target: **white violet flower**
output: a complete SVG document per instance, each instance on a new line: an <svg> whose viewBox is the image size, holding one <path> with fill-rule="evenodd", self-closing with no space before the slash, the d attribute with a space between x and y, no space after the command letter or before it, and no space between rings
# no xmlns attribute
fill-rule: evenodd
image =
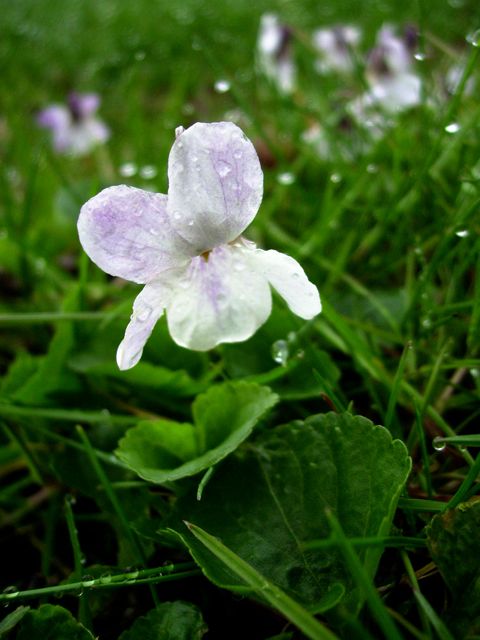
<svg viewBox="0 0 480 640"><path fill-rule="evenodd" d="M294 90L296 78L296 68L292 57L291 46L291 40L292 34L291 30L288 26L281 24L277 15L268 13L261 16L260 25L257 43L257 51L258 65L261 72L273 82L281 93L288 94Z"/></svg>
<svg viewBox="0 0 480 640"><path fill-rule="evenodd" d="M331 72L346 73L353 71L354 67L354 60L352 56L352 50L359 44L361 37L361 33L359 29L353 26L347 25L339 25L331 28L323 28L315 30L312 37L313 45L320 55L320 57L316 62L317 71L322 74Z"/></svg>
<svg viewBox="0 0 480 640"><path fill-rule="evenodd" d="M106 188L82 207L78 222L80 242L89 256L104 272L146 285L134 302L132 317L117 352L118 367L123 370L131 368L139 361L145 344L157 321L165 311L170 334L178 345L202 352L221 344L247 340L269 317L272 305L270 285L283 297L292 311L304 319L311 319L322 310L318 290L307 278L301 266L291 257L273 250L263 251L240 235L256 215L263 196L263 175L258 157L253 145L233 122L197 123L185 130L180 126L169 156L168 166L169 196L122 185Z"/></svg>
<svg viewBox="0 0 480 640"><path fill-rule="evenodd" d="M96 145L103 143L109 138L110 134L108 127L95 115L100 103L100 97L96 94L81 94L73 92L68 96L67 105L54 104L41 111L37 117L37 123L42 127L50 130L52 134L52 143L56 152L76 156L84 155L91 151Z"/></svg>

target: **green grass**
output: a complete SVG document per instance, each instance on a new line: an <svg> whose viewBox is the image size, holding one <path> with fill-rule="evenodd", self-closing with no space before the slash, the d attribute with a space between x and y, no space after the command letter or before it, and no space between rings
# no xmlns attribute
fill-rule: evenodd
<svg viewBox="0 0 480 640"><path fill-rule="evenodd" d="M24 0L2 3L0 26L0 363L0 544L5 617L24 601L34 610L46 602L63 605L101 640L114 640L159 602L182 600L198 606L210 630L205 638L303 638L299 630L254 592L222 590L196 569L187 550L172 533L176 500L196 490L206 499L225 463L221 462L207 475L159 486L139 480L113 453L126 430L141 420L156 418L187 423L194 398L226 379L271 385L282 401L233 456L241 460L262 436L284 423L333 410L365 416L404 442L414 462L389 534L346 537L340 515L330 520L332 529L303 541L336 557L367 605L352 613L351 600L328 612L306 611L294 586L286 596L270 574L265 578L306 621L312 612L337 638L424 638L477 637L480 613L475 596L480 574L471 575L471 599L460 609L441 574L431 564L438 550L426 543L425 528L435 515L462 508L479 491L480 309L480 49L464 41L480 24L480 9L474 0L299 2L218 2ZM178 348L170 339L164 320L160 321L137 368L123 373L116 370L115 355L139 287L106 276L83 255L75 227L80 205L106 185L124 183L166 193L168 156L176 126L230 119L233 110L259 153L265 176L265 194L259 214L245 235L263 248L274 248L298 259L320 291L324 305L323 313L308 324L289 314L276 298L271 319L250 341L201 354ZM363 53L371 46L382 22L419 24L426 58L415 65L423 80L425 104L397 116L387 134L354 160L343 157L337 124L346 100L362 91L362 71L347 79L317 76L308 36L315 27L348 21L364 29ZM98 92L102 98L100 113L113 132L107 145L80 159L57 157L34 121L36 111L52 102L62 102L70 90ZM255 44L259 19L264 11L276 11L294 30L294 52L298 67L298 90L284 97L255 69ZM316 121L326 128L332 142L332 157L321 160L301 136ZM450 100L439 90L444 74L458 59L466 62L464 85ZM373 580L360 561L371 542L388 545ZM287 366L279 366L270 354L276 340L287 341ZM121 176L120 167L133 162L138 170L130 179ZM152 164L158 172L151 180L140 177L140 168ZM230 81L230 91L217 93L213 84L221 78ZM22 623L13 619L9 637L22 637ZM445 438L443 451L432 446L435 437ZM472 95L465 91L470 76L476 83ZM291 173L291 184L282 184L279 174ZM264 576L263 566L255 566L251 575ZM471 555L480 541L471 535ZM458 122L457 133L444 128Z"/></svg>

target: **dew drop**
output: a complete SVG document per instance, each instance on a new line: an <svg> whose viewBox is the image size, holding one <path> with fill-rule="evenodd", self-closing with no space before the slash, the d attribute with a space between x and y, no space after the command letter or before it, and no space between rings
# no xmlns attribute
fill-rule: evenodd
<svg viewBox="0 0 480 640"><path fill-rule="evenodd" d="M135 314L137 320L141 322L145 322L150 316L152 312L152 308L151 307L146 305L145 307L140 310L137 314Z"/></svg>
<svg viewBox="0 0 480 640"><path fill-rule="evenodd" d="M238 160L241 159L243 154L242 153L241 149L236 149L233 153L234 158Z"/></svg>
<svg viewBox="0 0 480 640"><path fill-rule="evenodd" d="M431 328L432 324L432 323L431 319L427 317L421 323L424 328L427 329Z"/></svg>
<svg viewBox="0 0 480 640"><path fill-rule="evenodd" d="M425 61L426 57L425 53L421 52L416 52L414 55L415 60L420 61L420 62Z"/></svg>
<svg viewBox="0 0 480 640"><path fill-rule="evenodd" d="M150 234L154 236L159 236L159 231L154 228L150 228L149 231Z"/></svg>
<svg viewBox="0 0 480 640"><path fill-rule="evenodd" d="M86 575L82 577L82 579L83 587L87 588L92 587L95 583L94 577L90 575Z"/></svg>
<svg viewBox="0 0 480 640"><path fill-rule="evenodd" d="M18 588L12 585L13 586L8 586L4 589L2 593L5 599L15 599L19 594Z"/></svg>
<svg viewBox="0 0 480 640"><path fill-rule="evenodd" d="M219 176L223 178L227 176L232 171L232 167L227 163L226 163L222 161L220 162L219 162L216 168L219 175Z"/></svg>
<svg viewBox="0 0 480 640"><path fill-rule="evenodd" d="M446 444L441 437L438 436L433 439L432 444L434 449L439 452L445 450L446 446Z"/></svg>
<svg viewBox="0 0 480 640"><path fill-rule="evenodd" d="M459 124L455 122L446 125L445 127L445 131L450 134L453 134L458 132L461 128Z"/></svg>
<svg viewBox="0 0 480 640"><path fill-rule="evenodd" d="M478 29L473 32L467 35L466 39L468 43L475 47L480 47L480 29Z"/></svg>
<svg viewBox="0 0 480 640"><path fill-rule="evenodd" d="M187 224L188 224L189 227L193 227L194 225L194 220L192 219L190 220L189 220Z"/></svg>
<svg viewBox="0 0 480 640"><path fill-rule="evenodd" d="M296 179L294 174L290 172L283 172L277 175L277 182L280 184L288 186L294 183Z"/></svg>
<svg viewBox="0 0 480 640"><path fill-rule="evenodd" d="M214 87L215 91L218 93L225 93L229 91L231 87L231 85L229 81L225 79L220 79L215 82Z"/></svg>
<svg viewBox="0 0 480 640"><path fill-rule="evenodd" d="M480 369L476 368L472 368L471 370L470 368L470 375L475 379L476 379L480 378Z"/></svg>
<svg viewBox="0 0 480 640"><path fill-rule="evenodd" d="M235 271L240 272L244 271L246 268L246 266L244 262L242 261L235 261L233 265Z"/></svg>
<svg viewBox="0 0 480 640"><path fill-rule="evenodd" d="M368 174L374 174L378 172L378 166L372 163L373 164L368 164L366 168Z"/></svg>
<svg viewBox="0 0 480 640"><path fill-rule="evenodd" d="M331 182L336 184L340 182L342 180L342 176L341 175L337 173L333 173L332 175L331 173L330 180Z"/></svg>
<svg viewBox="0 0 480 640"><path fill-rule="evenodd" d="M134 58L137 61L142 61L145 59L146 55L145 51L141 50L140 50L135 53Z"/></svg>
<svg viewBox="0 0 480 640"><path fill-rule="evenodd" d="M112 580L112 576L111 575L107 573L108 574L102 574L100 577L100 582L103 584L110 584Z"/></svg>
<svg viewBox="0 0 480 640"><path fill-rule="evenodd" d="M137 172L137 167L135 163L131 162L127 162L122 164L119 168L119 172L122 177L133 177Z"/></svg>
<svg viewBox="0 0 480 640"><path fill-rule="evenodd" d="M464 238L469 236L469 232L467 229L463 229L455 232L455 235L460 238Z"/></svg>
<svg viewBox="0 0 480 640"><path fill-rule="evenodd" d="M185 130L183 126L179 126L175 128L175 135L177 139L184 131ZM183 144L180 140L177 144L178 147L183 147Z"/></svg>
<svg viewBox="0 0 480 640"><path fill-rule="evenodd" d="M174 211L173 216L174 219L178 221L179 220L183 217L179 211Z"/></svg>
<svg viewBox="0 0 480 640"><path fill-rule="evenodd" d="M289 354L289 350L288 343L284 340L278 340L273 343L271 351L272 357L275 362L283 366L286 366L288 360Z"/></svg>
<svg viewBox="0 0 480 640"><path fill-rule="evenodd" d="M145 165L140 169L139 173L141 178L148 180L155 178L157 174L157 170L155 166L151 165Z"/></svg>

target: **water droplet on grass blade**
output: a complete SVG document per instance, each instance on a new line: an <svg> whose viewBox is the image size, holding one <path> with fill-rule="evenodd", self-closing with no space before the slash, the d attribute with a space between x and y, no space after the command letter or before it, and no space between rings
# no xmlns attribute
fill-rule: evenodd
<svg viewBox="0 0 480 640"><path fill-rule="evenodd" d="M433 448L437 451L441 452L441 451L445 450L446 446L446 444L443 439L444 438L439 437L435 437L432 442Z"/></svg>
<svg viewBox="0 0 480 640"><path fill-rule="evenodd" d="M231 86L230 82L224 79L220 79L215 82L214 87L215 91L218 93L225 93L229 91Z"/></svg>
<svg viewBox="0 0 480 640"><path fill-rule="evenodd" d="M12 586L8 586L3 590L2 594L4 599L14 599L19 596L19 591L16 586L10 585Z"/></svg>
<svg viewBox="0 0 480 640"><path fill-rule="evenodd" d="M283 172L279 174L278 173L277 180L278 183L286 186L290 185L294 183L296 178L294 174L290 172Z"/></svg>
<svg viewBox="0 0 480 640"><path fill-rule="evenodd" d="M448 133L453 134L458 132L459 130L460 132L461 127L458 123L454 122L445 126L445 131Z"/></svg>
<svg viewBox="0 0 480 640"><path fill-rule="evenodd" d="M283 366L286 366L288 360L289 354L289 348L288 343L284 340L278 340L273 343L271 351L272 357L275 362Z"/></svg>
<svg viewBox="0 0 480 640"><path fill-rule="evenodd" d="M135 163L131 162L127 162L122 164L119 168L119 172L122 177L133 177L137 172L137 167Z"/></svg>
<svg viewBox="0 0 480 640"><path fill-rule="evenodd" d="M340 182L342 180L342 176L341 175L337 173L333 173L332 175L331 173L330 180L331 182L336 184Z"/></svg>
<svg viewBox="0 0 480 640"><path fill-rule="evenodd" d="M456 231L455 234L457 237L462 238L468 237L469 233L470 232L466 229L464 229L462 230Z"/></svg>
<svg viewBox="0 0 480 640"><path fill-rule="evenodd" d="M475 47L480 47L480 29L478 29L467 35L466 39L468 43Z"/></svg>
<svg viewBox="0 0 480 640"><path fill-rule="evenodd" d="M141 168L139 173L142 178L148 180L155 178L157 174L157 170L155 166L151 165L146 165Z"/></svg>
<svg viewBox="0 0 480 640"><path fill-rule="evenodd" d="M420 61L425 61L426 57L425 53L421 52L416 52L414 55L415 60Z"/></svg>

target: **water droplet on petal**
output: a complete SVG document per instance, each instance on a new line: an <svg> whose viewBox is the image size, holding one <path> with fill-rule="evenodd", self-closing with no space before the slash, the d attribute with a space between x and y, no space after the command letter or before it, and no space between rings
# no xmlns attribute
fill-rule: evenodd
<svg viewBox="0 0 480 640"><path fill-rule="evenodd" d="M288 186L294 183L296 179L294 174L290 172L283 172L277 175L277 182L280 184Z"/></svg>
<svg viewBox="0 0 480 640"><path fill-rule="evenodd" d="M154 236L159 236L159 231L154 228L150 228L149 233Z"/></svg>
<svg viewBox="0 0 480 640"><path fill-rule="evenodd" d="M146 165L141 168L139 173L142 178L148 180L155 178L157 174L157 170L155 166L151 165Z"/></svg>
<svg viewBox="0 0 480 640"><path fill-rule="evenodd" d="M194 226L194 220L192 219L191 218L188 222L188 226L190 227Z"/></svg>
<svg viewBox="0 0 480 640"><path fill-rule="evenodd" d="M288 360L289 354L289 350L288 343L284 340L278 340L273 343L271 351L272 357L275 362L283 366L286 366Z"/></svg>
<svg viewBox="0 0 480 640"><path fill-rule="evenodd" d="M145 322L150 316L152 312L152 308L150 306L146 305L139 311L139 312L135 314L136 319L141 322Z"/></svg>
<svg viewBox="0 0 480 640"><path fill-rule="evenodd" d="M217 164L216 169L219 176L223 178L227 176L232 170L232 168L228 163L221 161Z"/></svg>
<svg viewBox="0 0 480 640"><path fill-rule="evenodd" d="M229 91L231 86L230 82L228 80L224 79L220 79L215 82L214 87L215 91L218 93L225 93Z"/></svg>
<svg viewBox="0 0 480 640"><path fill-rule="evenodd" d="M458 132L461 128L459 124L455 122L446 125L445 127L445 131L448 133L453 134Z"/></svg>
<svg viewBox="0 0 480 640"><path fill-rule="evenodd" d="M174 211L173 216L174 219L178 221L179 220L183 217L179 211Z"/></svg>
<svg viewBox="0 0 480 640"><path fill-rule="evenodd" d="M184 131L185 130L183 126L179 126L175 128L175 135L177 139ZM177 146L181 148L183 145L183 143L179 141L178 143L177 141Z"/></svg>
<svg viewBox="0 0 480 640"><path fill-rule="evenodd" d="M457 237L464 238L469 236L469 231L466 229L461 229L463 230L456 231L455 234Z"/></svg>
<svg viewBox="0 0 480 640"><path fill-rule="evenodd" d="M233 265L235 271L240 272L245 270L246 268L246 266L244 262L239 260L237 261L235 261Z"/></svg>
<svg viewBox="0 0 480 640"><path fill-rule="evenodd" d="M137 167L135 163L131 162L127 162L122 164L119 168L119 172L122 177L131 177L137 174Z"/></svg>
<svg viewBox="0 0 480 640"><path fill-rule="evenodd" d="M242 149L236 149L233 153L234 158L237 159L241 159L243 154L241 150Z"/></svg>
<svg viewBox="0 0 480 640"><path fill-rule="evenodd" d="M432 443L433 447L436 451L441 451L445 450L446 446L446 444L441 437L438 436L433 439Z"/></svg>

